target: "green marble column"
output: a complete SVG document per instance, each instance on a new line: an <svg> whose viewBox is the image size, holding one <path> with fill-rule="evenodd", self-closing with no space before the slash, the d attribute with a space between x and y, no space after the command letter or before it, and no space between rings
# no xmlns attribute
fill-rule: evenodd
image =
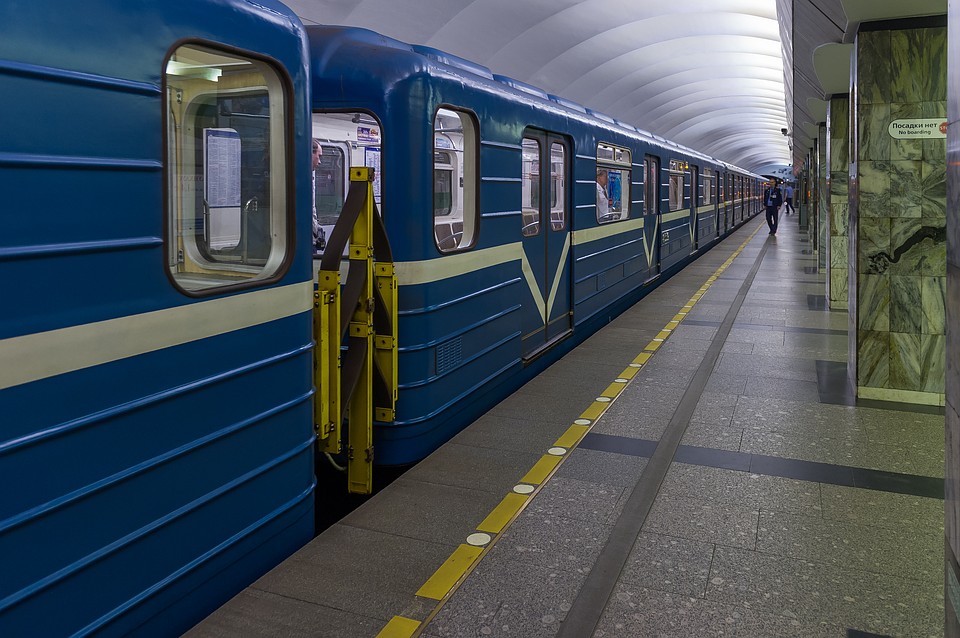
<svg viewBox="0 0 960 638"><path fill-rule="evenodd" d="M818 189L818 199L816 229L816 246L819 272L826 272L829 246L829 238L828 231L830 204L829 173L828 154L827 150L828 146L827 127L825 122L819 125L818 146L818 169L817 173Z"/></svg>
<svg viewBox="0 0 960 638"><path fill-rule="evenodd" d="M848 182L849 160L849 96L832 96L828 106L829 155L828 159L830 191L829 196L829 228L827 289L830 308L844 310L848 309L848 247L849 217Z"/></svg>
<svg viewBox="0 0 960 638"><path fill-rule="evenodd" d="M897 30L871 30L864 24L857 38L854 102L856 127L856 180L850 180L850 202L856 201L855 263L850 263L851 277L857 277L856 314L855 348L858 396L866 398L944 405L946 251L946 139L928 137L894 138L889 131L890 123L899 120L946 119L946 28L938 27ZM853 240L831 233L835 255L842 242ZM831 102L831 109L842 107Z"/></svg>

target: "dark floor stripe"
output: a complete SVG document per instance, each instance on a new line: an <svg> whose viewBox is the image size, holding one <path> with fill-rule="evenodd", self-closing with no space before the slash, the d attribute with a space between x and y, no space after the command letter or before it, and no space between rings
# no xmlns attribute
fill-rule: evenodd
<svg viewBox="0 0 960 638"><path fill-rule="evenodd" d="M731 306L713 338L701 364L694 374L660 441L651 455L639 479L627 499L621 514L614 524L608 539L559 629L558 638L580 638L593 635L641 529L652 507L664 479L724 345L755 278L769 246L773 243L771 238L763 243Z"/></svg>
<svg viewBox="0 0 960 638"><path fill-rule="evenodd" d="M938 499L944 499L944 479L935 477L882 471L855 467L693 446L680 445L673 460L683 463L814 482ZM578 445L582 448L641 457L649 457L657 447L655 441L595 433L588 433Z"/></svg>
<svg viewBox="0 0 960 638"><path fill-rule="evenodd" d="M854 629L847 629L847 638L892 638L891 636L884 634L877 634Z"/></svg>

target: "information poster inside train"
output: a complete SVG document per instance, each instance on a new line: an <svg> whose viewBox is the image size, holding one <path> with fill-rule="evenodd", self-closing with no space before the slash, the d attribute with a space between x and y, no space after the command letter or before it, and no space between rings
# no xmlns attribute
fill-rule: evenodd
<svg viewBox="0 0 960 638"><path fill-rule="evenodd" d="M204 128L203 149L204 199L208 213L208 242L211 249L222 250L236 247L240 241L240 215L241 197L240 186L241 164L241 145L239 133L235 129L223 128Z"/></svg>

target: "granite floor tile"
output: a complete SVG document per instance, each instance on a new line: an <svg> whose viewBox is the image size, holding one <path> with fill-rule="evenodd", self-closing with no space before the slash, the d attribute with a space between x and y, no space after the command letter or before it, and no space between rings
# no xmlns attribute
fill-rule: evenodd
<svg viewBox="0 0 960 638"><path fill-rule="evenodd" d="M757 430L814 433L820 437L866 441L869 435L867 429L857 420L858 409L851 407L789 400L781 397L769 397L741 396L738 401L731 422L732 427Z"/></svg>
<svg viewBox="0 0 960 638"><path fill-rule="evenodd" d="M404 475L404 479L442 485L448 485L484 491L499 495L509 492L524 474L536 463L550 446L545 446L540 453L469 446L451 442L439 449L410 469Z"/></svg>
<svg viewBox="0 0 960 638"><path fill-rule="evenodd" d="M744 432L741 442L741 451L747 453L855 467L910 474L915 473L917 461L906 454L902 448L851 439L819 437L814 432L792 431L787 430L767 432L747 428Z"/></svg>
<svg viewBox="0 0 960 638"><path fill-rule="evenodd" d="M784 332L775 330L754 330L742 327L735 323L730 332L727 339L727 343L736 343L741 342L746 343L755 344L755 351L760 350L762 351L762 347L767 345L774 346L782 346L784 342Z"/></svg>
<svg viewBox="0 0 960 638"><path fill-rule="evenodd" d="M566 458L554 476L564 478L579 480L584 482L622 487L632 489L639 479L648 459L641 457L577 448Z"/></svg>
<svg viewBox="0 0 960 638"><path fill-rule="evenodd" d="M620 576L621 582L644 587L702 598L706 590L707 580L714 550L713 544L681 538L640 532Z"/></svg>
<svg viewBox="0 0 960 638"><path fill-rule="evenodd" d="M384 489L380 494L389 496L371 499L342 519L341 524L438 543L456 546L462 542L500 501L504 495L484 491L420 482L401 477Z"/></svg>
<svg viewBox="0 0 960 638"><path fill-rule="evenodd" d="M732 353L722 353L713 372L719 374L743 374L776 379L785 379L801 381L817 381L816 362L809 359L773 356L769 354L754 354L748 355Z"/></svg>
<svg viewBox="0 0 960 638"><path fill-rule="evenodd" d="M380 618L373 618L291 598L248 587L231 600L231 604L216 611L205 619L203 623L182 635L188 638L234 638L238 636L253 638L336 638L345 636L374 638L387 622Z"/></svg>
<svg viewBox="0 0 960 638"><path fill-rule="evenodd" d="M670 337L660 348L657 352L657 356L665 355L667 358L674 353L700 353L701 357L709 348L713 341L702 339L687 339L675 337Z"/></svg>
<svg viewBox="0 0 960 638"><path fill-rule="evenodd" d="M736 408L738 397L734 395L709 392L702 392L691 420L705 424L714 424L719 426L730 427L732 417Z"/></svg>
<svg viewBox="0 0 960 638"><path fill-rule="evenodd" d="M604 522L588 521L558 515L524 511L503 533L498 539L496 549L507 560L585 575L591 570L611 531L611 526Z"/></svg>
<svg viewBox="0 0 960 638"><path fill-rule="evenodd" d="M467 446L482 447L498 450L509 450L541 454L552 446L556 440L570 425L567 420L549 419L522 419L504 415L487 413L454 437L450 442Z"/></svg>
<svg viewBox="0 0 960 638"><path fill-rule="evenodd" d="M691 421L686 430L681 440L681 445L687 445L736 452L740 450L743 430L710 423Z"/></svg>
<svg viewBox="0 0 960 638"><path fill-rule="evenodd" d="M724 547L717 547L705 597L709 600L767 613L782 615L797 619L801 624L823 622L832 625L883 634L910 636L942 636L943 610L942 578L933 583L890 577L878 578L875 573L858 571L818 562L788 558Z"/></svg>
<svg viewBox="0 0 960 638"><path fill-rule="evenodd" d="M687 324L681 322L670 338L709 340L713 339L717 332L717 327L698 326Z"/></svg>
<svg viewBox="0 0 960 638"><path fill-rule="evenodd" d="M657 498L643 526L644 532L684 538L692 540L750 549L755 548L759 510L694 498L688 498L661 494Z"/></svg>
<svg viewBox="0 0 960 638"><path fill-rule="evenodd" d="M744 375L721 375L712 373L704 389L704 393L713 393L735 395L739 396L745 392L748 378Z"/></svg>
<svg viewBox="0 0 960 638"><path fill-rule="evenodd" d="M762 397L775 397L783 399L812 403L819 403L819 389L816 381L808 381L789 379L773 378L765 376L755 376L747 375L745 392L745 396Z"/></svg>
<svg viewBox="0 0 960 638"><path fill-rule="evenodd" d="M542 638L555 636L575 598L584 576L544 567L526 564L518 565L504 558L498 545L483 559L426 628L427 634L441 638L460 638L466 636L500 636Z"/></svg>
<svg viewBox="0 0 960 638"><path fill-rule="evenodd" d="M385 623L411 603L413 595L448 557L454 546L432 543L397 535L338 524L330 528L296 553L289 559L263 576L252 585L253 589L366 617L379 619ZM319 570L328 576L322 579L314 577Z"/></svg>
<svg viewBox="0 0 960 638"><path fill-rule="evenodd" d="M821 493L824 519L856 523L897 530L907 537L916 530L942 533L944 525L944 501L940 499L884 492L850 487L821 484Z"/></svg>
<svg viewBox="0 0 960 638"><path fill-rule="evenodd" d="M782 511L819 517L821 512L820 484L781 477L762 475L741 471L677 463L672 463L661 487L660 495L671 498L689 499L694 498L726 506Z"/></svg>
<svg viewBox="0 0 960 638"><path fill-rule="evenodd" d="M770 554L831 564L850 569L932 582L942 577L943 563L943 536L940 530L915 527L910 533L874 526L761 510L756 550Z"/></svg>
<svg viewBox="0 0 960 638"><path fill-rule="evenodd" d="M587 521L608 521L615 511L617 504L627 488L620 486L599 484L558 476L554 476L536 495L525 510L528 514L549 517L559 517Z"/></svg>
<svg viewBox="0 0 960 638"><path fill-rule="evenodd" d="M827 638L840 638L845 634L839 626L830 626L813 621L804 623L794 618L773 613L762 613L736 605L722 604L673 593L622 583L617 586L594 634L594 638L650 637L667 638L713 637L764 638Z"/></svg>

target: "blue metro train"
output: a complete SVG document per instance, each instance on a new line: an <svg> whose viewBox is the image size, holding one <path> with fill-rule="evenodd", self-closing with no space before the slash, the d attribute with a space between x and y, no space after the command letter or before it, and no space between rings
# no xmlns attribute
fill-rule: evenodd
<svg viewBox="0 0 960 638"><path fill-rule="evenodd" d="M376 461L387 465L415 462L759 210L760 178L440 51L406 44L360 29L304 26L275 0L170 0L161 4L100 0L92 7L78 2L0 4L0 119L5 125L0 140L0 269L0 485L0 635L172 635L184 630L307 541L313 535L315 478L313 294L319 261L347 197L350 167L374 167L373 195L382 213L399 280L399 388L394 421L375 424ZM314 208L322 231L316 244L310 229ZM312 139L323 148L318 166L311 164Z"/></svg>

